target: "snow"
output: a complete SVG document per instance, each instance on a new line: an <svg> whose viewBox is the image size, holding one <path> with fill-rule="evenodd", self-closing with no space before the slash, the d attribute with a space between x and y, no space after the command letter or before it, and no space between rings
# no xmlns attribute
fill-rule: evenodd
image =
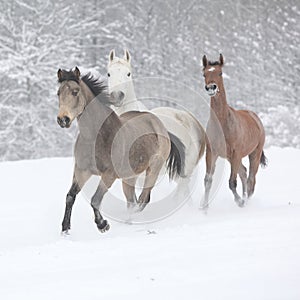
<svg viewBox="0 0 300 300"><path fill-rule="evenodd" d="M299 178L298 174L300 149L271 147L265 151L269 161L269 167L259 170L255 195L243 209L237 207L228 186L229 169L227 164L221 186L206 216L197 208L203 192L204 159L199 165L199 181L190 201L171 216L159 222L137 225L129 225L110 220L111 228L107 234L100 234L96 229L91 208L83 195L79 195L73 210L71 235L67 238L60 235L60 226L64 209L64 198L71 182L73 158L53 158L29 161L5 162L0 164L1 191L0 228L0 299L44 299L168 299L234 299L292 300L300 299L300 219ZM121 196L118 182L113 190ZM158 185L154 195L161 195Z"/></svg>

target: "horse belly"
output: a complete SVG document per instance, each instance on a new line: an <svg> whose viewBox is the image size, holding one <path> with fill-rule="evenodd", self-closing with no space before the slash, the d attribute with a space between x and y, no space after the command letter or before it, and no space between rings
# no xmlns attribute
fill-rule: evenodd
<svg viewBox="0 0 300 300"><path fill-rule="evenodd" d="M244 130L240 130L239 133L238 139L236 140L238 149L240 149L242 157L246 156L253 152L259 145L263 145L265 138L264 129L262 124L258 116L254 112L250 111L239 111L241 127Z"/></svg>

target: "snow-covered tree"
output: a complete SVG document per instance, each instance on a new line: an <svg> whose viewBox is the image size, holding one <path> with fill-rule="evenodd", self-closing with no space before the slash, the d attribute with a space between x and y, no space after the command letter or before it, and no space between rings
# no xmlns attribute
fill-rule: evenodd
<svg viewBox="0 0 300 300"><path fill-rule="evenodd" d="M203 54L207 54L210 59L215 60L221 50L225 58L225 87L229 103L238 108L248 108L263 114L267 129L268 140L275 144L284 146L288 144L300 147L298 125L291 126L291 122L283 117L280 122L289 129L284 142L277 131L271 130L268 114L275 116L272 107L283 115L282 105L292 114L298 104L300 69L300 25L298 21L300 14L299 0L281 1L246 0L232 1L211 0L199 1L193 0L177 1L149 0L112 0L108 1L94 0L84 2L77 0L56 1L26 0L0 1L0 156L1 160L71 155L75 131L75 126L69 131L60 129L55 122L58 105L56 94L56 73L58 68L71 68L77 65L85 70L91 69L106 75L107 55L114 47L121 56L124 47L128 48L133 56L134 77L156 76L173 80L173 86L161 80L158 85L149 87L163 98L164 94L182 101L182 105L192 110L197 116L201 116L204 109L200 104L196 93L190 93L189 88L199 93L199 98L206 98L200 63ZM143 97L150 88L145 85L138 89L138 95ZM294 123L299 125L299 120L292 118Z"/></svg>

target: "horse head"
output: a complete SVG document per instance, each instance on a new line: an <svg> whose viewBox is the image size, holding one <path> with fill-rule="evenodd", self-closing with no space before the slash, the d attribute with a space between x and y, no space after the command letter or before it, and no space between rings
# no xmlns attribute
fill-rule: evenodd
<svg viewBox="0 0 300 300"><path fill-rule="evenodd" d="M59 112L57 117L57 121L59 125L63 128L69 128L73 120L80 115L83 111L85 106L85 102L84 97L82 94L80 83L80 70L76 67L74 71L70 70L71 71L63 70L59 69L57 73L58 81L60 84L57 94L59 98Z"/></svg>
<svg viewBox="0 0 300 300"><path fill-rule="evenodd" d="M205 89L210 97L214 97L219 91L220 86L223 85L222 72L222 68L224 64L224 59L222 54L220 54L219 59L219 61L208 61L206 55L204 55L202 59L203 67L203 75L205 79Z"/></svg>
<svg viewBox="0 0 300 300"><path fill-rule="evenodd" d="M115 55L115 50L111 50L109 56L109 61L107 69L108 82L108 86L109 92L111 96L112 104L117 107L122 106L125 100L133 90L133 86L131 68L131 57L129 52L126 48L124 51L124 57L120 58Z"/></svg>

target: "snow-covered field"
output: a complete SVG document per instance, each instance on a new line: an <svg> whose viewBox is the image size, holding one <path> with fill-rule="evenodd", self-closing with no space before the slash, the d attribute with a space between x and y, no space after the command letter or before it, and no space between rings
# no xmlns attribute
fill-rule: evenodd
<svg viewBox="0 0 300 300"><path fill-rule="evenodd" d="M237 208L228 186L228 167L221 187L207 214L203 214L198 208L203 191L203 175L204 161L200 163L201 179L189 202L171 216L159 222L140 225L128 225L110 220L111 230L105 234L98 233L94 223L92 210L84 197L79 195L73 209L71 236L67 238L60 236L60 228L65 202L65 195L70 185L73 159L44 159L32 161L6 162L0 164L1 193L0 204L0 299L13 299L48 300L59 299L144 299L202 299L285 300L300 299L300 186L299 182L300 150L272 148L265 150L269 160L268 168L259 170L255 195L245 208Z"/></svg>

